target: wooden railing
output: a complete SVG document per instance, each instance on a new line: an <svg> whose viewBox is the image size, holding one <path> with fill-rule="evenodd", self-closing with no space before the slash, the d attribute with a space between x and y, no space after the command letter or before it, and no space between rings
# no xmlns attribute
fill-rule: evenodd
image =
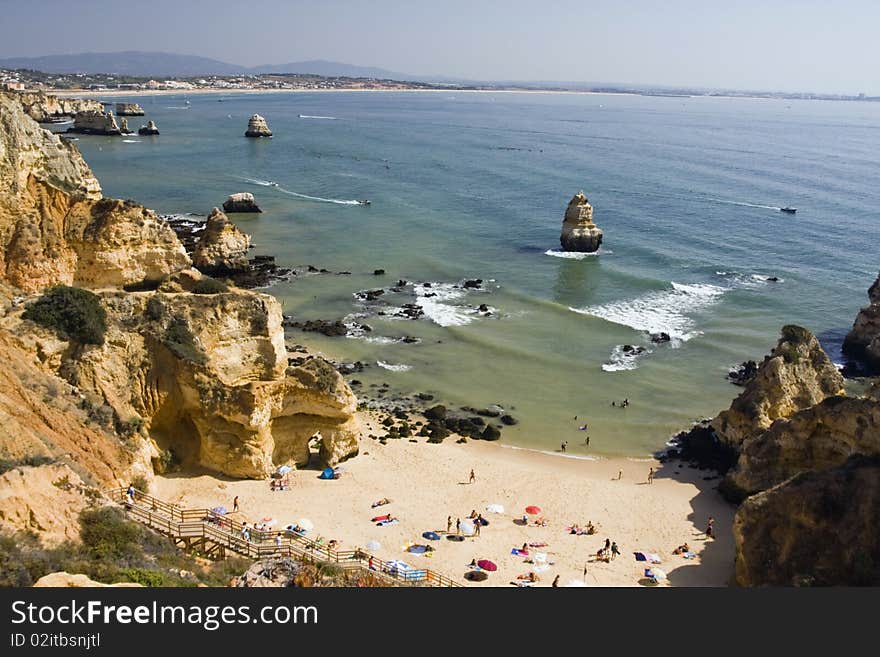
<svg viewBox="0 0 880 657"><path fill-rule="evenodd" d="M381 580L398 585L458 587L459 583L439 573L426 569L402 571L393 564L374 556L359 548L355 550L336 550L300 534L287 530L257 530L248 525L246 538L243 523L208 509L185 509L135 489L133 503L129 500L126 487L107 491L107 495L112 501L126 507L129 517L177 541L199 542L204 546L211 545L210 557L228 550L245 557L255 559L274 557L289 557L301 562L331 563L340 568L362 570Z"/></svg>

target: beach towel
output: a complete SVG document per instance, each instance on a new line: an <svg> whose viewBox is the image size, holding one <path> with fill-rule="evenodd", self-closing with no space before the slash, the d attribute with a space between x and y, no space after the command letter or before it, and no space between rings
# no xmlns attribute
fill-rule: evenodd
<svg viewBox="0 0 880 657"><path fill-rule="evenodd" d="M689 551L687 552L682 553L682 557L686 559L694 559L696 556L696 554L692 552Z"/></svg>
<svg viewBox="0 0 880 657"><path fill-rule="evenodd" d="M514 548L511 550L511 554L518 556L528 556L530 551L526 550L522 550L518 548Z"/></svg>
<svg viewBox="0 0 880 657"><path fill-rule="evenodd" d="M377 522L378 522L390 519L390 514L385 514L385 515L373 517L370 521Z"/></svg>

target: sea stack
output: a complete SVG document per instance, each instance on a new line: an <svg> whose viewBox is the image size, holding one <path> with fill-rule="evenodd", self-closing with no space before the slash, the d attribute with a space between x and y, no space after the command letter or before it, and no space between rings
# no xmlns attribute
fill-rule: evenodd
<svg viewBox="0 0 880 657"><path fill-rule="evenodd" d="M587 252L596 252L602 243L603 235L602 230L596 226L592 219L593 209L584 193L580 191L571 200L565 213L560 240L564 251Z"/></svg>
<svg viewBox="0 0 880 657"><path fill-rule="evenodd" d="M255 138L262 137L271 137L272 133L267 124L265 118L258 114L254 114L249 120L247 130L244 135L247 137Z"/></svg>
<svg viewBox="0 0 880 657"><path fill-rule="evenodd" d="M123 134L113 114L109 112L104 112L89 110L76 113L74 119L74 126L68 128L67 132L74 133L117 136Z"/></svg>
<svg viewBox="0 0 880 657"><path fill-rule="evenodd" d="M248 264L247 255L250 244L250 237L238 229L228 218L225 214L215 207L208 217L192 257L194 266L204 273L211 275L245 270Z"/></svg>
<svg viewBox="0 0 880 657"><path fill-rule="evenodd" d="M119 116L143 116L146 112L136 103L116 103L116 114Z"/></svg>
<svg viewBox="0 0 880 657"><path fill-rule="evenodd" d="M121 116L120 121L120 130L121 134L126 135L130 135L134 132L130 130L128 126L127 119Z"/></svg>
<svg viewBox="0 0 880 657"><path fill-rule="evenodd" d="M229 196L223 204L223 210L228 213L263 212L256 204L253 194L245 192L243 193L236 193Z"/></svg>
<svg viewBox="0 0 880 657"><path fill-rule="evenodd" d="M139 128L138 133L140 135L160 135L159 131L156 125L153 120L150 120L147 125L143 125Z"/></svg>

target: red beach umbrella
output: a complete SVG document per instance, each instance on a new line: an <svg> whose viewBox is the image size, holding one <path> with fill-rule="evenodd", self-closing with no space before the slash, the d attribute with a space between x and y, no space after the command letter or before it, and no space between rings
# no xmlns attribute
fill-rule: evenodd
<svg viewBox="0 0 880 657"><path fill-rule="evenodd" d="M483 559L485 560L478 560L477 565L483 570L492 572L497 570L497 565L493 562Z"/></svg>
<svg viewBox="0 0 880 657"><path fill-rule="evenodd" d="M537 506L533 505L532 505L525 507L525 512L530 515L537 515L541 513L541 508Z"/></svg>

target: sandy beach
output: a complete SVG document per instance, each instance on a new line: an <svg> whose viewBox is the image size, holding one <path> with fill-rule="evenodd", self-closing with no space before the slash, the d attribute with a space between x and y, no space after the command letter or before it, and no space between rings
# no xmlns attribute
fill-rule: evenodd
<svg viewBox="0 0 880 657"><path fill-rule="evenodd" d="M240 496L238 519L253 522L272 516L280 528L306 517L315 524L308 537L340 540L340 549L363 548L371 539L380 542L382 548L369 551L382 559L399 559L415 567L430 568L469 586L509 586L542 562L527 563L545 552L548 569L539 568L537 586L549 586L558 574L560 587L575 582L589 586L645 586L644 568L650 565L635 559L634 551L657 553L669 578L659 586L727 586L733 579L734 547L730 530L734 510L714 490L717 480L703 480L707 473L677 462L664 465L651 460L571 458L562 454L547 454L476 441L457 445L451 438L439 445L391 439L386 446L366 438L361 443L361 454L340 466L343 473L338 480L320 480L318 467L291 472L289 491L270 491L269 481L235 480L208 474L157 476L152 494L185 507L232 506L234 496ZM447 516L464 520L474 509L490 522L480 533L461 542L422 539L423 531L446 532ZM463 577L471 560L489 559L499 566L484 582L468 583ZM538 505L548 526L518 524L527 505ZM594 559L607 538L617 543L622 555L607 563ZM599 528L597 534L576 536L565 531L572 522L584 526L589 520ZM410 543L431 544L435 549L430 557L405 551ZM547 543L545 547L531 548L529 557L512 555L511 550L526 543ZM671 552L685 541L697 556L688 560ZM380 528L370 518L390 513L400 521ZM708 540L703 533L709 516L714 517L718 537ZM504 514L486 512L489 504L503 504ZM392 503L372 509L371 504L386 496ZM657 471L653 484L646 483L650 467ZM470 469L475 471L475 482L469 483Z"/></svg>

